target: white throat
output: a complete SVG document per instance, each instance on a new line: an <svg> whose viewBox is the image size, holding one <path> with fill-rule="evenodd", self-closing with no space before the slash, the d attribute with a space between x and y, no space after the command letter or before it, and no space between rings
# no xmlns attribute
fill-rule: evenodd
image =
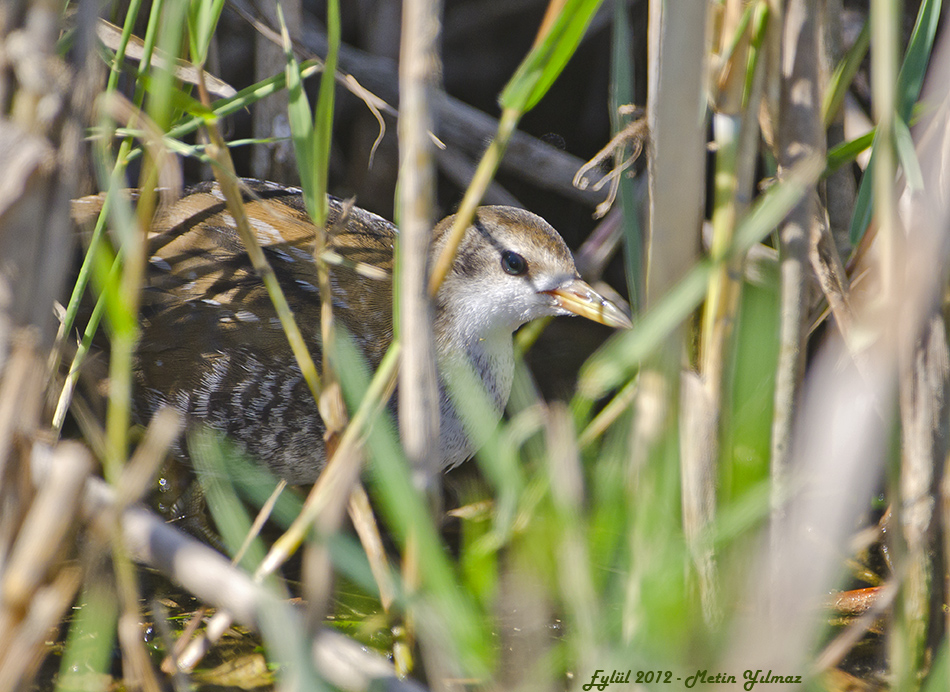
<svg viewBox="0 0 950 692"><path fill-rule="evenodd" d="M494 329L481 338L473 337L466 341L452 341L439 344L450 348L439 349L440 391L440 452L444 468L451 468L465 461L476 450L461 419L473 415L483 423L497 423L502 415L512 387L514 363L511 331L504 327ZM453 404L453 400L460 402L458 407Z"/></svg>

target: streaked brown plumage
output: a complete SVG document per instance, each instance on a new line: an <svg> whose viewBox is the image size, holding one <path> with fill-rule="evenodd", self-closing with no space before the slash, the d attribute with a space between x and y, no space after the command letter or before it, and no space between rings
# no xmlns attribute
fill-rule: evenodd
<svg viewBox="0 0 950 692"><path fill-rule="evenodd" d="M158 215L149 234L149 270L142 311L143 329L137 360L139 414L146 419L165 403L228 434L282 477L293 483L313 482L324 462L323 423L291 352L267 294L250 263L217 184L202 183ZM454 360L472 363L484 381L500 416L510 390L513 364L511 333L524 322L545 315L577 313L616 327L630 326L628 317L579 279L570 253L557 233L538 216L511 207L482 207L462 243L454 265L435 301L434 326L437 357L443 367ZM377 366L393 338L391 273L396 227L381 218L354 206L344 213L343 203L331 199L327 247L342 261L330 266L334 315L353 336L372 367ZM317 364L320 360L319 296L313 254L315 229L306 212L299 191L259 181L245 181L247 209L253 228L279 280ZM441 466L451 468L473 452L445 392L441 392ZM432 256L443 247L451 216L433 230ZM377 268L384 279L366 278L359 268L362 264Z"/></svg>

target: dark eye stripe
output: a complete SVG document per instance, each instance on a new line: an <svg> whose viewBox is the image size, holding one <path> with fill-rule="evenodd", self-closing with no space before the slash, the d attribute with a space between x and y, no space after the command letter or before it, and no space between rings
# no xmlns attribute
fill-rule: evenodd
<svg viewBox="0 0 950 692"><path fill-rule="evenodd" d="M528 268L527 262L522 255L506 249L501 256L501 265L504 271L509 274L515 276L519 276L525 274Z"/></svg>

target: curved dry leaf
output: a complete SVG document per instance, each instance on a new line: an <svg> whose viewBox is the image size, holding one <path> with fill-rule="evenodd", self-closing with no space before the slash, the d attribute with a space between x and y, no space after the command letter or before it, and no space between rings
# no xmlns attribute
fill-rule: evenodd
<svg viewBox="0 0 950 692"><path fill-rule="evenodd" d="M155 49L150 61L151 66L171 70L176 77L187 83L198 85L201 78L201 70L190 62L177 58L173 60L171 67L166 55L162 51ZM97 24L96 32L99 39L110 50L117 51L121 44L122 32L121 28L105 20L100 18ZM237 90L224 81L204 70L204 83L208 92L219 98L229 98L237 95ZM135 36L130 36L124 52L125 57L141 63L145 53L143 40Z"/></svg>

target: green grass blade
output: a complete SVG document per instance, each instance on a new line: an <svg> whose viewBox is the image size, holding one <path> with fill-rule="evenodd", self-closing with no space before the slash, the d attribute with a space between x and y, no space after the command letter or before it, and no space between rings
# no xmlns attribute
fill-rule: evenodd
<svg viewBox="0 0 950 692"><path fill-rule="evenodd" d="M192 59L196 64L203 66L207 60L208 50L224 5L224 0L191 0L188 10L189 39Z"/></svg>
<svg viewBox="0 0 950 692"><path fill-rule="evenodd" d="M947 634L945 633L940 645L936 647L936 659L930 670L923 688L924 692L937 692L946 688L946 682L950 675L950 645Z"/></svg>
<svg viewBox="0 0 950 692"><path fill-rule="evenodd" d="M628 124L628 120L619 114L619 107L634 102L634 75L632 67L632 41L629 25L629 12L625 0L615 0L611 60L610 113L613 134L619 132ZM642 229L640 225L640 209L636 198L634 180L624 174L621 178L618 194L623 214L622 220L625 250L624 254L628 288L628 297L632 311L636 314L639 309L645 285ZM626 147L620 157L625 159L629 151Z"/></svg>
<svg viewBox="0 0 950 692"><path fill-rule="evenodd" d="M86 688L92 675L108 676L110 662L114 653L118 608L115 591L109 581L91 579L86 582L74 619L71 624L56 686L56 692L66 692Z"/></svg>
<svg viewBox="0 0 950 692"><path fill-rule="evenodd" d="M872 146L875 131L873 130L854 139L840 144L829 151L827 158L827 165L826 170L823 174L823 177L827 177L842 167L851 163L863 152Z"/></svg>
<svg viewBox="0 0 950 692"><path fill-rule="evenodd" d="M335 97L335 80L341 37L341 24L339 0L329 0L327 7L327 23L328 51L323 72L321 76L312 139L312 160L309 164L313 166L312 178L314 187L313 194L316 204L310 211L317 226L323 229L328 213L328 176Z"/></svg>
<svg viewBox="0 0 950 692"><path fill-rule="evenodd" d="M246 109L255 103L285 89L287 84L286 74L278 74L263 80L241 90L236 95L215 101L210 112L199 102L180 91L176 98L175 105L190 115L168 130L163 139L164 145L177 153L191 156L196 151L203 150L203 146L186 144L178 140L198 130L208 117L221 119ZM322 63L317 60L310 60L300 63L300 78L306 79L322 69ZM126 155L120 156L121 161L127 163L141 156L141 148L131 149ZM141 136L140 131L132 131L126 128L120 128L116 132L123 136ZM227 143L231 147L246 143L262 142L266 143L273 140L238 140ZM107 136L101 128L93 128L93 133L102 136Z"/></svg>
<svg viewBox="0 0 950 692"><path fill-rule="evenodd" d="M312 154L314 135L313 116L306 93L303 88L300 66L296 60L279 3L277 9L286 60L285 76L289 99L288 114L304 199L307 208L312 215L318 206L314 193L315 187L313 158Z"/></svg>
<svg viewBox="0 0 950 692"><path fill-rule="evenodd" d="M133 0L129 6L123 26L120 42L111 65L109 77L106 88L107 93L114 92L118 84L118 80L122 72L122 62L124 58L125 50L132 35L137 17L143 0Z"/></svg>
<svg viewBox="0 0 950 692"><path fill-rule="evenodd" d="M547 34L528 54L502 92L500 99L501 107L522 112L529 110L543 97L574 53L601 1L597 0L568 0L562 8Z"/></svg>
<svg viewBox="0 0 950 692"><path fill-rule="evenodd" d="M895 123L895 142L899 161L906 177L908 188L914 192L924 190L924 177L917 156L912 136L908 126L903 120L898 119Z"/></svg>
<svg viewBox="0 0 950 692"><path fill-rule="evenodd" d="M394 536L403 544L410 535L414 538L419 564L426 566L420 575L420 591L411 596L420 633L425 631L425 623L436 631L445 630L449 636L445 644L452 657L461 662L468 674L485 674L492 647L487 622L479 613L470 595L460 585L428 511L428 502L413 483L412 472L399 444L392 421L384 414L368 430L367 449L371 456L369 488ZM368 387L367 369L362 355L352 341L342 333L336 338L338 361L335 365L349 409L354 412L360 406Z"/></svg>
<svg viewBox="0 0 950 692"><path fill-rule="evenodd" d="M829 127L836 116L870 46L870 20L864 22L864 24L856 41L835 69L827 89L822 106L822 119L825 128Z"/></svg>
<svg viewBox="0 0 950 692"><path fill-rule="evenodd" d="M179 89L178 81L171 64L160 68L152 68L150 72L150 98L146 108L148 114L162 131L166 131L176 119L176 112L173 102ZM166 3L158 21L162 24L158 29L158 45L165 55L177 57L180 53L182 37L187 19L184 7L177 3ZM153 6L153 17L156 10Z"/></svg>
<svg viewBox="0 0 950 692"><path fill-rule="evenodd" d="M293 48L279 5L278 13L287 65L285 73L289 94L289 117L305 203L316 225L321 228L325 226L328 213L327 182L333 121L335 76L341 37L341 23L338 0L331 0L328 4L328 33L329 49L321 78L316 113L312 112L303 87L301 68L293 54Z"/></svg>
<svg viewBox="0 0 950 692"><path fill-rule="evenodd" d="M898 92L897 117L906 124L910 119L914 105L919 95L929 62L943 0L924 0L920 7L917 19L898 78ZM850 227L849 234L852 245L857 245L870 224L873 212L873 175L870 174L876 163L876 157L872 148L871 159L860 186ZM877 140L875 135L875 149Z"/></svg>
<svg viewBox="0 0 950 692"><path fill-rule="evenodd" d="M898 116L905 121L909 121L914 106L919 96L929 63L942 8L942 0L923 0L918 15L898 78Z"/></svg>
<svg viewBox="0 0 950 692"><path fill-rule="evenodd" d="M198 428L188 436L188 452L195 465L201 487L215 523L231 556L234 557L251 529L252 521L239 500L229 473L230 462L228 457L237 453L222 436L206 428ZM250 545L240 564L247 572L252 573L264 559L265 551L261 540L257 538Z"/></svg>

